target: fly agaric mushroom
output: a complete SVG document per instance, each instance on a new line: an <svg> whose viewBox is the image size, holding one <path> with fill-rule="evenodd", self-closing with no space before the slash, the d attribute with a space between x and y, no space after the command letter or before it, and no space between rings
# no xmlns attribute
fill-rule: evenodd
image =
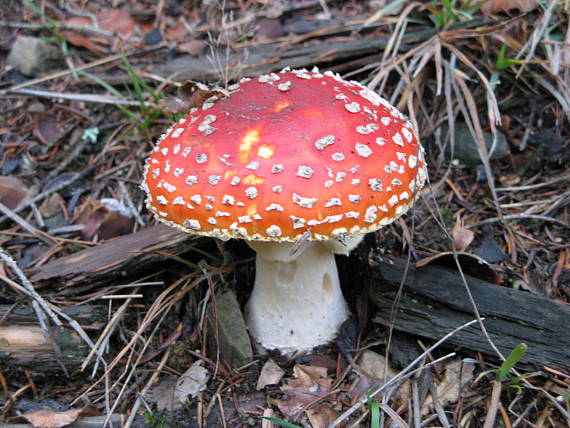
<svg viewBox="0 0 570 428"><path fill-rule="evenodd" d="M285 69L256 79L243 79L226 94L218 93L184 117L161 137L146 163L143 186L148 195L147 205L160 221L187 232L224 239L242 238L257 252L254 290L247 306L247 320L251 335L264 347L289 352L311 349L332 340L349 313L340 286L333 252L347 254L365 234L389 224L409 209L425 181L426 167L420 144L409 121L384 99L357 82L344 80L332 72Z"/></svg>

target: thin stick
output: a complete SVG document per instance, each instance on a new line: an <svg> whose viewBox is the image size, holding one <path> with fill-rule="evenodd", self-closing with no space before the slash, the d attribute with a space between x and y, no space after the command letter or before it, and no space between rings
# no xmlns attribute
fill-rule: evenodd
<svg viewBox="0 0 570 428"><path fill-rule="evenodd" d="M110 37L117 37L120 35L117 33L86 25L73 25L65 23L52 22L51 24L40 24L24 22L11 22L3 20L0 20L0 26L11 28L21 28L35 30L56 28L61 30L65 30L86 32L90 32Z"/></svg>
<svg viewBox="0 0 570 428"><path fill-rule="evenodd" d="M32 225L12 210L0 202L0 212L24 229L37 238L45 243L50 246L58 245L58 241L45 232L38 229Z"/></svg>
<svg viewBox="0 0 570 428"><path fill-rule="evenodd" d="M13 94L28 95L33 96L51 98L62 99L76 101L118 105L137 106L143 104L148 107L157 105L152 102L120 99L116 97L103 95L93 94L69 93L64 93L51 91L32 89L27 89L23 88L10 91Z"/></svg>
<svg viewBox="0 0 570 428"><path fill-rule="evenodd" d="M464 324L451 331L435 343L415 359L396 376L377 388L368 395L362 397L351 407L338 418L330 424L328 428L334 428L344 421L364 404L379 393L401 381L411 370L429 354L454 335L460 331L474 324L484 320L484 318L479 319L481 320L475 319Z"/></svg>
<svg viewBox="0 0 570 428"><path fill-rule="evenodd" d="M94 67L108 63L113 61L120 60L123 56L127 57L132 54L125 53L123 54L117 54L104 58L98 60L84 65L79 67L77 67L73 70L67 70L61 71L42 77L34 79L15 85L4 90L0 90L0 96L14 91L58 78L65 77L78 71L86 70Z"/></svg>
<svg viewBox="0 0 570 428"><path fill-rule="evenodd" d="M157 367L151 376L149 380L142 389L139 393L137 399L131 409L129 417L125 423L124 428L129 428L133 424L134 420L138 414L138 410L142 402L144 395L156 381L164 366L165 366L171 351L171 348L168 348L161 359Z"/></svg>
<svg viewBox="0 0 570 428"><path fill-rule="evenodd" d="M13 213L18 213L32 204L37 202L66 187L89 172L96 167L96 163L93 163L80 172L73 173L68 179L64 180L53 186L43 192L38 194L29 201L22 204L16 209L12 210ZM5 216L0 218L0 225L9 218Z"/></svg>
<svg viewBox="0 0 570 428"><path fill-rule="evenodd" d="M491 401L485 420L483 428L493 428L495 425L496 415L499 408L500 398L502 387L501 383L498 379L493 382L492 396L491 394Z"/></svg>
<svg viewBox="0 0 570 428"><path fill-rule="evenodd" d="M506 215L501 219L497 217L483 220L464 226L468 229L475 228L485 224L494 223L499 222L503 220L522 220L527 219L540 220L557 224L561 226L566 228L570 228L570 225L560 220L550 217L542 215L528 214L514 214L510 215Z"/></svg>
<svg viewBox="0 0 570 428"><path fill-rule="evenodd" d="M0 276L0 279L6 282L11 286L18 289L34 299L41 307L44 312L50 317L56 326L61 326L62 324L50 306L45 300L45 299L36 292L33 286L18 266L14 259L0 246L0 258L18 277L22 285L19 284L4 276Z"/></svg>

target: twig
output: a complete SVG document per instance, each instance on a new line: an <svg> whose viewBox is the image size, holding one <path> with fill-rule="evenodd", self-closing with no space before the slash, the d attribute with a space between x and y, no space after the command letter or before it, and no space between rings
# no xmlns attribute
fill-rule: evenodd
<svg viewBox="0 0 570 428"><path fill-rule="evenodd" d="M22 285L15 282L4 276L0 276L1 279L13 287L18 289L34 299L41 307L44 312L50 317L56 326L61 326L62 324L55 313L45 299L36 292L33 286L19 267L14 259L0 246L0 258L18 277Z"/></svg>
<svg viewBox="0 0 570 428"><path fill-rule="evenodd" d="M434 383L430 381L429 387L432 398L433 403L436 411L437 416L440 422L444 428L452 428L452 427L448 419L444 409L438 395L437 389Z"/></svg>
<svg viewBox="0 0 570 428"><path fill-rule="evenodd" d="M495 421L500 402L500 398L502 386L500 380L495 380L493 383L493 387L492 391L491 400L485 420L483 428L493 428L495 425Z"/></svg>
<svg viewBox="0 0 570 428"><path fill-rule="evenodd" d="M563 175L555 178L549 181L530 185L516 186L498 188L496 189L498 192L517 191L534 190L540 188L549 186L557 183L566 181L570 181L570 174L566 173Z"/></svg>
<svg viewBox="0 0 570 428"><path fill-rule="evenodd" d="M81 171L73 174L67 179L62 181L56 185L51 187L43 192L38 194L29 201L25 202L16 209L12 210L13 213L17 213L23 210L32 204L42 200L47 197L56 192L66 187L74 182L95 168L96 164L97 163L93 163ZM0 217L0 225L10 217L3 216L5 217Z"/></svg>
<svg viewBox="0 0 570 428"><path fill-rule="evenodd" d="M127 188L123 181L117 181L122 194L122 196L126 204L137 223L141 226L145 226L145 223L140 215L133 202L130 196L130 193Z"/></svg>
<svg viewBox="0 0 570 428"><path fill-rule="evenodd" d="M565 228L570 228L570 225L560 220L550 217L542 215L528 214L513 214L509 215L505 215L502 219L496 217L483 220L465 226L465 228L469 229L478 227L485 224L494 223L498 222L502 220L522 220L527 219L540 220L557 224Z"/></svg>
<svg viewBox="0 0 570 428"><path fill-rule="evenodd" d="M404 428L409 428L409 425L391 408L387 405L383 403L379 405L382 410L392 419L396 426ZM415 427L420 428L421 424Z"/></svg>
<svg viewBox="0 0 570 428"><path fill-rule="evenodd" d="M58 245L58 241L45 232L38 229L32 225L12 210L0 202L0 212L37 238L45 243L50 246Z"/></svg>
<svg viewBox="0 0 570 428"><path fill-rule="evenodd" d="M110 37L117 37L121 34L86 25L75 25L64 23L53 22L49 24L42 24L23 22L13 22L2 20L0 20L0 26L12 28L20 28L34 30L50 29L55 28L62 30L78 31L85 32L89 32L98 34Z"/></svg>
<svg viewBox="0 0 570 428"><path fill-rule="evenodd" d="M27 89L23 88L23 89L12 90L11 93L16 94L26 95L50 98L62 99L76 101L89 102L105 104L123 105L132 106L139 106L143 104L147 107L157 106L153 102L145 101L140 101L120 99L113 96L109 96L94 94L66 93L32 89Z"/></svg>
<svg viewBox="0 0 570 428"><path fill-rule="evenodd" d="M429 354L450 338L462 330L476 323L481 322L477 318L458 327L447 334L427 349L415 359L396 376L377 388L369 394L362 397L351 407L338 418L330 424L328 428L334 428L349 417L364 404L372 398L389 387L398 383L420 362ZM435 363L440 360L435 360L434 362L421 368L423 369ZM481 321L485 319L482 317Z"/></svg>
<svg viewBox="0 0 570 428"><path fill-rule="evenodd" d="M142 389L139 393L137 399L133 405L131 409L129 417L125 423L124 428L129 428L133 423L135 419L138 414L138 410L142 402L144 395L156 381L167 361L170 354L171 348L168 348L161 359L157 367L154 371L149 380Z"/></svg>
<svg viewBox="0 0 570 428"><path fill-rule="evenodd" d="M132 54L125 53L123 54L117 54L104 58L98 60L84 65L79 67L77 67L73 70L67 70L56 72L52 74L34 79L21 83L0 91L0 96L1 96L14 91L31 86L58 78L67 76L76 72L88 69L111 62L122 59L123 57L127 57Z"/></svg>

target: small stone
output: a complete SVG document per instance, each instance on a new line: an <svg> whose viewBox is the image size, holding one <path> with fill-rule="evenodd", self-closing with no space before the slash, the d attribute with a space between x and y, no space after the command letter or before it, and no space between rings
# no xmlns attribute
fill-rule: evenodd
<svg viewBox="0 0 570 428"><path fill-rule="evenodd" d="M253 352L245 321L236 297L233 291L229 290L215 298L219 344L216 344L215 335L215 329L209 336L213 347L219 346L220 355L234 367L240 367L252 361L253 357ZM213 323L215 317L214 313L210 308L210 326L215 327Z"/></svg>
<svg viewBox="0 0 570 428"><path fill-rule="evenodd" d="M51 71L62 63L62 55L58 48L54 45L49 43L42 39L26 36L19 36L13 44L7 60L8 64L13 67L21 73L27 76L35 76L39 74Z"/></svg>

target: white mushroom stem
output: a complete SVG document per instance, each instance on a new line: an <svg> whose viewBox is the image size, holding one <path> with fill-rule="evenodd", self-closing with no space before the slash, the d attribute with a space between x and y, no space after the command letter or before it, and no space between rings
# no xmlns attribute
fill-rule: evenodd
<svg viewBox="0 0 570 428"><path fill-rule="evenodd" d="M266 349L278 349L284 353L310 350L315 347L329 342L335 337L341 324L348 317L348 308L341 290L334 255L325 244L318 242L307 242L296 251L292 251L295 244L252 241L247 243L257 252L255 285L247 309L247 319L250 332L254 339Z"/></svg>

